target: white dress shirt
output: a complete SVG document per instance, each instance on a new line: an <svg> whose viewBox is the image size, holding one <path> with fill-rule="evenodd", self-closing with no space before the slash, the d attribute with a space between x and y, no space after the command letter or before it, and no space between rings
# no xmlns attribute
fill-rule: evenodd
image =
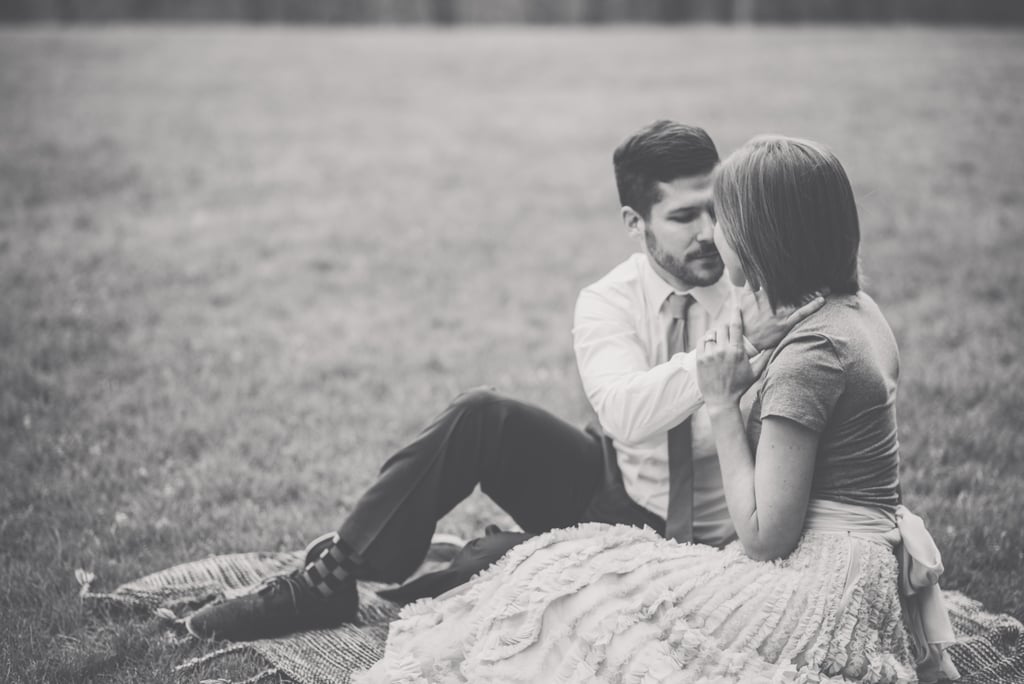
<svg viewBox="0 0 1024 684"><path fill-rule="evenodd" d="M577 300L573 332L575 353L583 387L605 433L613 439L626 492L641 505L663 518L667 516L669 492L668 430L692 416L694 475L694 541L720 546L736 536L728 513L711 426L697 383L694 351L668 356L668 329L671 319L664 306L668 296L676 290L656 273L644 253L632 255L600 280L582 290ZM731 284L725 276L708 287L695 287L679 294L691 294L695 300L688 313L687 336L692 348L710 326L726 321L733 305Z"/></svg>

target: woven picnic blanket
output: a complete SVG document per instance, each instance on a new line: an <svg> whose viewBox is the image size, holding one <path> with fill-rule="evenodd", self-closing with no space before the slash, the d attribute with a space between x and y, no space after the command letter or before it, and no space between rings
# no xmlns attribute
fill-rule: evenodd
<svg viewBox="0 0 1024 684"><path fill-rule="evenodd" d="M280 638L234 644L202 655L180 665L176 671L186 674L197 666L242 650L255 651L267 661L269 669L248 680L249 684L281 675L300 684L349 684L352 672L368 668L382 656L389 624L398 614L400 607L375 595L384 585L359 583L361 607L357 622L328 630L315 630ZM168 621L169 625L180 625L181 618L199 606L216 597L241 593L266 577L291 570L300 562L303 552L288 553L246 553L217 556L176 566L123 585L108 593L94 593L90 588L96 577L82 571L77 572L83 600L147 610ZM955 591L945 591L944 595L957 637L949 652L962 677L962 684L1024 684L1024 626L1013 616L987 613L980 604ZM426 563L419 573L438 569Z"/></svg>

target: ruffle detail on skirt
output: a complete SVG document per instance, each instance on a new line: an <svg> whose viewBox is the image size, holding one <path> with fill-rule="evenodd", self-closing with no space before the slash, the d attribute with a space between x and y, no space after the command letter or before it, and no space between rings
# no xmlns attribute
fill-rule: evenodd
<svg viewBox="0 0 1024 684"><path fill-rule="evenodd" d="M357 681L440 682L616 682L641 683L707 681L740 682L858 682L880 684L917 681L900 612L896 558L888 546L841 533L807 532L788 559L762 563L748 558L737 542L720 549L665 540L649 529L589 523L573 528L553 531L526 541L451 595L417 602L405 608L392 628L384 659Z"/></svg>

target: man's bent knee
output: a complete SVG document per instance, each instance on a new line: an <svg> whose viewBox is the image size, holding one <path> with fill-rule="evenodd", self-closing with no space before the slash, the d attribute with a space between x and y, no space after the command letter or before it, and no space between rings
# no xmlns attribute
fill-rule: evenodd
<svg viewBox="0 0 1024 684"><path fill-rule="evenodd" d="M500 393L493 387L481 386L466 391L461 394L452 402L452 406L458 406L464 409L478 409L497 404L501 404L509 401L509 399Z"/></svg>
<svg viewBox="0 0 1024 684"><path fill-rule="evenodd" d="M521 416L525 413L529 413L530 408L522 402L507 396L490 387L478 387L469 390L458 396L450 405L448 411L450 415L457 416L459 420L468 419L474 423L482 421L490 425L505 425L510 418Z"/></svg>

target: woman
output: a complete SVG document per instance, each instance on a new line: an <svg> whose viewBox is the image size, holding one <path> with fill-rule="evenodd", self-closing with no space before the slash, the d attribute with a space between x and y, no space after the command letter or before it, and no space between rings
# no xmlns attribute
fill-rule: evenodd
<svg viewBox="0 0 1024 684"><path fill-rule="evenodd" d="M929 604L922 624L916 601L901 599L897 546L914 519L899 509L898 448L894 406L899 357L893 335L873 300L858 288L859 225L852 190L843 168L831 153L813 142L777 137L753 139L723 162L715 178L716 241L733 283L757 289L772 306L793 305L817 290L830 289L827 305L795 327L773 352L757 387L750 422L744 426L738 400L755 381L743 347L740 313L727 325L708 333L698 348L698 379L712 423L728 506L739 540L722 549L666 541L650 530L594 524L550 532L520 545L473 581L438 598L410 605L392 627L385 657L359 682L588 682L797 681L916 682L915 661L926 664L929 674L956 675L940 646L923 642L951 640L947 621L938 637L930 610L942 612L931 589L922 591ZM900 602L910 608L909 635ZM910 577L920 569L911 563L904 567Z"/></svg>

